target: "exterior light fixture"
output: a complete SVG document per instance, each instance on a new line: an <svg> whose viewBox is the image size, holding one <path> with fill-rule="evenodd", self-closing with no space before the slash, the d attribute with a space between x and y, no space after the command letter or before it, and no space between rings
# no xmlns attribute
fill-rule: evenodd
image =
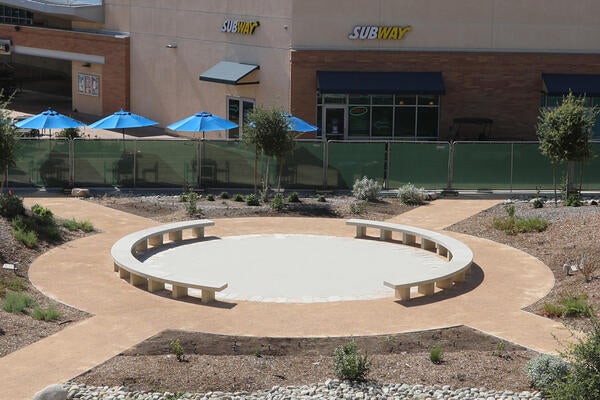
<svg viewBox="0 0 600 400"><path fill-rule="evenodd" d="M178 47L176 43L170 43L165 46L168 48L169 48L173 49Z"/></svg>

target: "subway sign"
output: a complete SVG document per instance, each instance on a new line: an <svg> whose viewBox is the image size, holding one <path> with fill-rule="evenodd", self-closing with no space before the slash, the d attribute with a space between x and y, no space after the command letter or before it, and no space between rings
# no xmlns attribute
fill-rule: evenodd
<svg viewBox="0 0 600 400"><path fill-rule="evenodd" d="M222 26L221 31L227 33L233 33L245 35L253 35L256 29L261 24L257 21L246 21L238 20L226 19Z"/></svg>
<svg viewBox="0 0 600 400"><path fill-rule="evenodd" d="M353 28L352 32L348 35L348 39L353 40L402 40L408 32L412 30L412 26L362 26L358 25Z"/></svg>

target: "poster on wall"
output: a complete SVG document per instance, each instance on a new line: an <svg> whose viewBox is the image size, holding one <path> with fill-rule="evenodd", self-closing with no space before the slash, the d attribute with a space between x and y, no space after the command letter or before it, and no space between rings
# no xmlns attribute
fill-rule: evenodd
<svg viewBox="0 0 600 400"><path fill-rule="evenodd" d="M83 95L94 96L99 96L100 80L100 76L96 75L86 74L82 73L78 73L78 93Z"/></svg>

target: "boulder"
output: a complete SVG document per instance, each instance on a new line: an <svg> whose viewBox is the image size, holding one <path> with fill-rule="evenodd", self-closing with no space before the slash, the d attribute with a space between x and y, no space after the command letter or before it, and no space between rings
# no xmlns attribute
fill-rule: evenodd
<svg viewBox="0 0 600 400"><path fill-rule="evenodd" d="M54 384L49 386L48 386L34 395L33 400L67 400L68 394L67 390L63 386L59 384Z"/></svg>
<svg viewBox="0 0 600 400"><path fill-rule="evenodd" d="M78 188L73 188L71 191L71 196L76 197L88 197L90 193L89 190L90 189Z"/></svg>

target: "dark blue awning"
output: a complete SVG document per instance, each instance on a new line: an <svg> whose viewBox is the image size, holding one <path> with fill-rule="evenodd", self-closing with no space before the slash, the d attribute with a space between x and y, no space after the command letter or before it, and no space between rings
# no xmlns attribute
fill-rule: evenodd
<svg viewBox="0 0 600 400"><path fill-rule="evenodd" d="M445 94L445 89L441 72L359 72L337 71L317 71L318 90L322 93L372 94Z"/></svg>
<svg viewBox="0 0 600 400"><path fill-rule="evenodd" d="M575 95L600 96L600 75L563 74L542 74L542 78L544 86L544 92L549 95L554 96L567 95L570 91Z"/></svg>
<svg viewBox="0 0 600 400"><path fill-rule="evenodd" d="M233 85L239 85L256 84L260 83L256 80L246 82L241 80L260 67L259 66L250 64L244 64L233 62L221 61L200 75L200 80Z"/></svg>

